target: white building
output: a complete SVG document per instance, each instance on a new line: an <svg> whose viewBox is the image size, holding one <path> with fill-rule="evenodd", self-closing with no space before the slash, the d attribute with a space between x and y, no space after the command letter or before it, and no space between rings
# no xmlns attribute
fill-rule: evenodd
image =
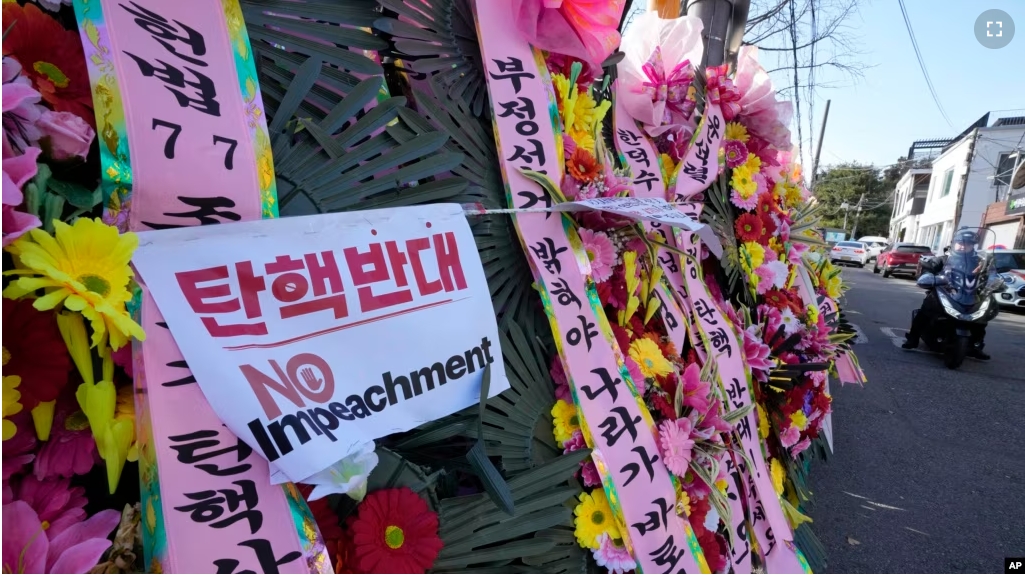
<svg viewBox="0 0 1025 575"><path fill-rule="evenodd" d="M912 168L903 174L896 186L890 224L889 237L894 242L909 242L916 240L918 228L918 222L924 209L932 172L931 168Z"/></svg>
<svg viewBox="0 0 1025 575"><path fill-rule="evenodd" d="M1025 138L1025 125L1016 118L1001 118L988 127L988 114L977 123L947 146L933 162L930 180L924 209L919 217L915 241L931 247L936 252L949 244L954 231L961 227L981 227L988 206L997 200L999 189L996 179L1001 164L1007 164L1007 157Z"/></svg>

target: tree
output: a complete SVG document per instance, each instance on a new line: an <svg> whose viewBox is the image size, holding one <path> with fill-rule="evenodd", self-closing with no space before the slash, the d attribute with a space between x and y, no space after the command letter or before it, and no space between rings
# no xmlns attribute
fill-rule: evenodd
<svg viewBox="0 0 1025 575"><path fill-rule="evenodd" d="M823 207L822 226L827 227L843 228L846 214L847 225L846 229L850 231L856 228L858 236L874 235L887 236L891 212L895 181L891 184L889 180L884 180L879 169L869 166L852 163L829 168L818 175L813 193L816 199ZM845 202L849 206L846 210L842 207Z"/></svg>

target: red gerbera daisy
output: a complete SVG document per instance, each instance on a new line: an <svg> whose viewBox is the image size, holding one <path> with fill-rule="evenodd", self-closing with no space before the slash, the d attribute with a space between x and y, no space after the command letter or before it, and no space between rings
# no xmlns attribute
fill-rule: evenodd
<svg viewBox="0 0 1025 575"><path fill-rule="evenodd" d="M567 163L567 168L572 177L581 182L590 182L596 179L601 173L601 168L597 161L592 153L582 147L578 147L573 154Z"/></svg>
<svg viewBox="0 0 1025 575"><path fill-rule="evenodd" d="M770 188L770 191L766 191L759 195L757 199L756 210L757 213L764 218L769 216L771 214L778 211L778 207Z"/></svg>
<svg viewBox="0 0 1025 575"><path fill-rule="evenodd" d="M369 494L360 505L358 518L352 522L352 528L355 562L361 571L367 573L424 573L433 563L444 544L437 535L438 527L437 514L430 510L425 501L407 487L379 490Z"/></svg>
<svg viewBox="0 0 1025 575"><path fill-rule="evenodd" d="M3 323L5 331L18 336L5 338L3 344L3 375L19 375L22 382L18 389L21 394L21 402L27 412L40 403L55 400L67 382L71 363L67 350L59 331L54 313L37 311L30 300L17 300L3 299Z"/></svg>
<svg viewBox="0 0 1025 575"><path fill-rule="evenodd" d="M765 303L774 308L782 311L784 309L790 306L790 300L788 294L784 291L777 289L770 289L765 293L764 298Z"/></svg>
<svg viewBox="0 0 1025 575"><path fill-rule="evenodd" d="M64 28L61 24L32 4L20 5L5 2L3 6L3 22L15 24L6 32L3 42L3 55L12 57L21 64L23 71L32 81L44 100L57 111L71 112L95 127L90 86L84 54L78 33Z"/></svg>
<svg viewBox="0 0 1025 575"><path fill-rule="evenodd" d="M778 228L771 216L767 214L764 214L759 217L763 225L761 233L758 238L758 242L763 245L768 245L769 240L776 232Z"/></svg>
<svg viewBox="0 0 1025 575"><path fill-rule="evenodd" d="M745 213L736 219L735 227L738 239L743 242L752 241L757 241L763 233L764 225L762 221L757 214L749 213Z"/></svg>

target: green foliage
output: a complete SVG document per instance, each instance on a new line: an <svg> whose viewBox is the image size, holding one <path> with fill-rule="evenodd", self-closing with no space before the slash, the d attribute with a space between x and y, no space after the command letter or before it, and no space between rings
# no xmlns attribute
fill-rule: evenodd
<svg viewBox="0 0 1025 575"><path fill-rule="evenodd" d="M880 171L870 166L851 163L831 168L818 176L812 193L821 205L821 226L826 227L843 228L845 211L841 206L845 201L849 206L847 213L847 227L848 233L856 228L856 236L877 235L885 237L889 235L889 225L895 181L890 179L884 179ZM864 193L860 213L856 206Z"/></svg>

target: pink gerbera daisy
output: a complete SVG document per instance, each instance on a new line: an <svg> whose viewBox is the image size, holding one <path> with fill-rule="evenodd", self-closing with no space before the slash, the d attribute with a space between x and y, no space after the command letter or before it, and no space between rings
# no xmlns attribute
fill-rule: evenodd
<svg viewBox="0 0 1025 575"><path fill-rule="evenodd" d="M601 283L611 277L616 256L615 248L608 236L602 232L594 232L585 228L580 228L579 232L583 247L586 252L591 265L592 277L596 283Z"/></svg>
<svg viewBox="0 0 1025 575"><path fill-rule="evenodd" d="M658 437L660 451L667 469L678 477L683 477L688 471L693 454L694 441L690 437L692 422L686 418L681 418L675 421L664 421L658 425Z"/></svg>
<svg viewBox="0 0 1025 575"><path fill-rule="evenodd" d="M637 569L637 564L629 552L621 542L618 545L615 540L610 537L608 533L603 533L598 536L598 548L593 550L594 559L598 565L605 568L610 573L624 573Z"/></svg>
<svg viewBox="0 0 1025 575"><path fill-rule="evenodd" d="M731 192L730 199L732 204L741 209L749 211L754 209L757 205L757 194L753 194L748 198L743 198L738 191L734 189Z"/></svg>
<svg viewBox="0 0 1025 575"><path fill-rule="evenodd" d="M726 140L724 147L724 156L727 167L732 169L744 164L748 155L748 150L744 143L738 140Z"/></svg>

